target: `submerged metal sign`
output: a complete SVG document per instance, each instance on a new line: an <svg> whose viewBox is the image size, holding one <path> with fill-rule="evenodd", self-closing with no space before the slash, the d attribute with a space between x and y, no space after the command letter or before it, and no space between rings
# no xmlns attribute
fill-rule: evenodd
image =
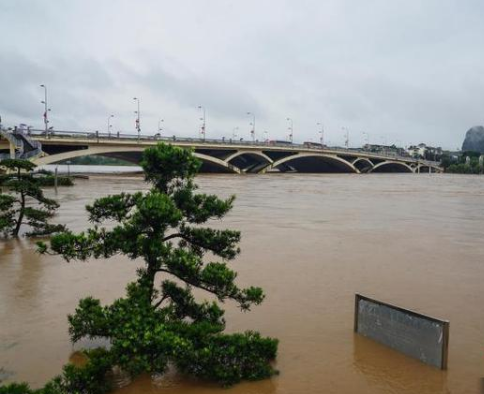
<svg viewBox="0 0 484 394"><path fill-rule="evenodd" d="M355 312L354 331L362 335L433 366L442 369L447 369L449 333L449 322L437 319L360 295L356 293L355 302Z"/></svg>

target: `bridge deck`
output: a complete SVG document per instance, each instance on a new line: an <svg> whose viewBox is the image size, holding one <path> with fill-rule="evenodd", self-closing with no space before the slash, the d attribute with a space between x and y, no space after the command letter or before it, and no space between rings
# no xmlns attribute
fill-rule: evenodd
<svg viewBox="0 0 484 394"><path fill-rule="evenodd" d="M287 171L292 170L306 172L339 172L371 172L379 168L383 170L394 169L407 172L417 172L421 167L440 172L439 163L397 155L391 152L371 152L359 149L346 149L330 147L310 147L298 144L263 142L251 142L227 139L215 140L204 140L200 139L138 135L63 131L50 132L47 136L43 130L28 130L30 138L41 143L44 151L43 157L32 159L40 165L89 154L101 154L119 157L123 152L130 153L131 157L125 156L132 161L139 160L140 153L144 148L163 142L182 147L193 148L195 152L203 161L205 166L230 172L264 172L271 170Z"/></svg>

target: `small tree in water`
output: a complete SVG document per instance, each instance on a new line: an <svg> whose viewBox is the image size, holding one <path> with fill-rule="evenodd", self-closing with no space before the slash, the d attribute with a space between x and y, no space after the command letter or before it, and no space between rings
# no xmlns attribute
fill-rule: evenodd
<svg viewBox="0 0 484 394"><path fill-rule="evenodd" d="M8 194L0 194L0 231L5 236L18 237L22 225L28 225L31 230L25 234L28 236L35 236L46 235L66 229L61 225L53 225L48 222L54 215L56 210L59 206L56 201L45 197L41 188L42 183L39 178L34 178L32 171L37 166L28 160L11 159L0 160L0 167L3 167L7 172L0 176L0 187L7 188Z"/></svg>
<svg viewBox="0 0 484 394"><path fill-rule="evenodd" d="M145 174L145 179L154 187L147 193L123 193L98 199L87 208L90 221L96 226L78 235L68 231L52 236L49 247L39 242L40 252L61 254L67 261L111 257L121 253L132 259L142 258L145 264L137 273L138 279L127 286L127 296L103 307L99 300L90 297L81 300L75 314L69 317L71 340L75 342L84 337L104 337L110 339L111 347L104 357L134 376L141 373L164 373L170 363L182 372L229 385L246 379L253 380L271 377L275 372L271 365L276 356L278 340L262 337L257 333L225 334L224 312L215 301L197 302L192 292L195 287L212 294L219 301L234 300L244 312L265 299L262 289L257 287L240 288L235 284L236 274L223 262L206 262L207 253L230 261L239 254L240 232L230 230L218 230L200 226L211 219L221 219L231 210L234 197L223 200L214 195L198 194L193 179L201 164L190 151L164 144L145 150L141 164ZM118 223L110 229L99 226L106 221ZM157 275L163 276L163 280L157 281Z"/></svg>

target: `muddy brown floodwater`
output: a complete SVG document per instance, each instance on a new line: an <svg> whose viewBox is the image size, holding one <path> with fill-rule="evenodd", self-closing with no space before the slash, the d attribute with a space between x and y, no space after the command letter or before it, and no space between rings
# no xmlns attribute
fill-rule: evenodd
<svg viewBox="0 0 484 394"><path fill-rule="evenodd" d="M144 376L116 392L120 394L160 393L169 394L208 393L243 394L344 393L459 394L480 392L484 366L484 177L466 176L386 174L364 175L294 175L237 176L230 175L200 176L198 180L202 190L224 195L236 193L238 197L234 209L221 225L242 230L242 254L232 265L239 273L239 283L261 285L267 293L266 302L249 313L242 313L232 304L226 304L228 331L251 329L281 339L277 366L281 375L270 380L241 384L227 390L172 374L156 383ZM124 294L124 285L134 278L137 264L121 257L84 263L66 263L57 257L39 256L30 240L0 242L0 371L11 380L26 380L36 388L57 374L74 350L68 339L66 315L74 310L79 298L92 294L107 303ZM356 292L450 321L449 367L447 371L439 371L352 333L354 296ZM103 195L147 188L140 178L118 177L92 177L89 181L79 180L74 188L59 188L60 213L57 219L76 231L87 227L84 205Z"/></svg>

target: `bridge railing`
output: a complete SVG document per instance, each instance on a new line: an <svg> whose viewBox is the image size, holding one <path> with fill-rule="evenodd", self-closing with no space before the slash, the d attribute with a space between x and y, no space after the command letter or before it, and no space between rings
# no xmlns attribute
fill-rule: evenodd
<svg viewBox="0 0 484 394"><path fill-rule="evenodd" d="M71 138L87 139L95 141L107 141L111 140L132 141L157 141L174 142L191 143L213 145L232 145L263 148L266 147L279 147L291 150L302 150L322 151L346 155L362 154L370 158L383 158L398 160L402 160L419 164L438 166L440 162L417 159L407 156L399 155L394 152L373 152L362 149L350 149L338 147L326 147L310 146L287 142L271 141L267 142L255 141L248 141L241 139L224 138L220 139L208 139L170 136L163 136L158 134L152 135L134 134L130 134L118 132L114 133L110 133L95 131L81 131L51 130L46 134L45 130L37 129L28 129L28 135L35 137L52 138L66 137Z"/></svg>

